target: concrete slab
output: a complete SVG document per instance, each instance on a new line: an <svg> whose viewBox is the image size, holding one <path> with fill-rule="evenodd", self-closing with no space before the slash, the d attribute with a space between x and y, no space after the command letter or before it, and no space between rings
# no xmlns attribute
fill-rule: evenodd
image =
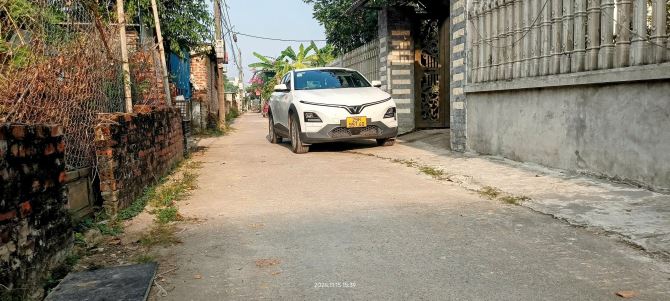
<svg viewBox="0 0 670 301"><path fill-rule="evenodd" d="M621 183L614 183L607 180L557 169L552 169L535 164L518 162L499 157L457 153L446 149L441 142L436 140L433 131L420 131L400 138L396 146L388 148L362 148L355 151L363 154L396 159L411 160L445 170L450 180L470 190L477 191L486 186L495 187L507 194L530 197L522 205L539 212L547 214L577 226L596 227L611 233L617 234L626 241L640 247L649 252L670 258L670 195L655 192Z"/></svg>
<svg viewBox="0 0 670 301"><path fill-rule="evenodd" d="M116 267L68 274L61 282L47 297L44 301L68 301L73 300L86 301L105 300L142 301L147 299L148 293L156 271L157 263L148 263L144 264Z"/></svg>

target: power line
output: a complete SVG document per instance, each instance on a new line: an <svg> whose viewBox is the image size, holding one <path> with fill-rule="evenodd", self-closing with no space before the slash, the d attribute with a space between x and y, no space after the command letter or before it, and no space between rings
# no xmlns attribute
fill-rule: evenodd
<svg viewBox="0 0 670 301"><path fill-rule="evenodd" d="M320 39L288 39L276 38L266 37L254 35L233 31L232 33L242 36L259 39L276 41L289 42L325 42L328 40Z"/></svg>
<svg viewBox="0 0 670 301"><path fill-rule="evenodd" d="M222 0L224 4L219 6L219 9L222 16L222 22L224 26L228 33L232 31L233 26L230 20L230 16L228 12L228 5L226 0ZM238 70L243 70L237 58L237 50L239 50L239 47L237 47L237 43L233 44L233 40L229 34L228 39L232 48L234 44L237 49L234 48L232 49L233 59ZM225 34L224 37L225 39Z"/></svg>
<svg viewBox="0 0 670 301"><path fill-rule="evenodd" d="M525 39L526 37L533 29L536 26L537 22L544 11L549 1L550 0L546 0L537 16L534 19L532 23L528 28L528 30L522 30L523 34L520 38L514 41L508 45L499 46L491 44L492 43L485 40L487 39L481 39L484 43L492 47L501 49L511 47ZM478 27L471 18L470 22L472 25L479 38L483 38L483 37Z"/></svg>

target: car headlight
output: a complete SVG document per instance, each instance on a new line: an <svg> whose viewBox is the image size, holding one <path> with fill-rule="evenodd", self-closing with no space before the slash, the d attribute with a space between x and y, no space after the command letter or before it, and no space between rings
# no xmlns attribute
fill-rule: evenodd
<svg viewBox="0 0 670 301"><path fill-rule="evenodd" d="M312 112L304 112L304 118L305 122L322 122L322 121L318 115L316 113Z"/></svg>
<svg viewBox="0 0 670 301"><path fill-rule="evenodd" d="M390 107L386 112L384 116L384 118L395 118L396 116L396 108L394 107Z"/></svg>

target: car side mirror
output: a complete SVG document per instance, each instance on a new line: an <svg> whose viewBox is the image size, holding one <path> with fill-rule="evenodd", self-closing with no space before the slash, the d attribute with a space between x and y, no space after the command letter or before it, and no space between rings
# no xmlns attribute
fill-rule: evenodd
<svg viewBox="0 0 670 301"><path fill-rule="evenodd" d="M377 80L373 81L372 80L371 85L374 87L381 88L382 84L382 82L380 81L375 81Z"/></svg>
<svg viewBox="0 0 670 301"><path fill-rule="evenodd" d="M291 90L284 84L279 84L274 86L274 91L277 92L287 92Z"/></svg>

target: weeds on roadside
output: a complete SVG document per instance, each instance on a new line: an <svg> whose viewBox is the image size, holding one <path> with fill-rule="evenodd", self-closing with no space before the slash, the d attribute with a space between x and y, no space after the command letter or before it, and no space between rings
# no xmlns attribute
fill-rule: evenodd
<svg viewBox="0 0 670 301"><path fill-rule="evenodd" d="M227 130L216 127L218 128L208 128L202 131L195 136L202 138L216 137L220 137L226 135L226 131Z"/></svg>
<svg viewBox="0 0 670 301"><path fill-rule="evenodd" d="M152 262L155 262L156 260L155 256L154 256L150 254L141 254L132 259L135 263L140 264Z"/></svg>
<svg viewBox="0 0 670 301"><path fill-rule="evenodd" d="M174 202L179 200L185 196L188 192L190 190L197 188L197 174L186 171L182 173L182 177L176 180L164 183L160 188L156 189L156 192L149 197L148 203L154 207L160 207L171 206Z"/></svg>
<svg viewBox="0 0 670 301"><path fill-rule="evenodd" d="M419 171L434 178L434 179L441 180L449 180L449 178L445 172L441 169L438 169L430 166L422 165L420 166L419 167Z"/></svg>
<svg viewBox="0 0 670 301"><path fill-rule="evenodd" d="M156 221L160 224L166 224L170 222L175 221L181 220L183 219L180 214L179 216L178 209L179 208L173 206L167 207L157 209L155 212L156 217Z"/></svg>
<svg viewBox="0 0 670 301"><path fill-rule="evenodd" d="M526 196L516 196L511 195L507 196L504 196L499 199L499 200L508 204L516 205L520 205L522 202L530 200L530 198Z"/></svg>
<svg viewBox="0 0 670 301"><path fill-rule="evenodd" d="M154 225L149 232L144 234L140 239L140 243L144 246L150 248L157 245L166 246L182 242L176 237L176 230L174 225L166 224L154 224Z"/></svg>
<svg viewBox="0 0 670 301"><path fill-rule="evenodd" d="M480 196L491 200L495 199L502 194L501 190L497 188L489 186L483 186L479 191Z"/></svg>
<svg viewBox="0 0 670 301"><path fill-rule="evenodd" d="M122 210L119 213L117 217L121 220L128 220L140 214L144 209L149 201L155 197L156 193L156 186L152 186L145 189L143 194L128 207ZM166 182L162 178L158 184Z"/></svg>
<svg viewBox="0 0 670 301"><path fill-rule="evenodd" d="M229 122L239 117L239 113L237 109L233 108L232 107L226 115L225 118L226 122Z"/></svg>
<svg viewBox="0 0 670 301"><path fill-rule="evenodd" d="M521 205L521 203L525 201L529 201L530 199L529 197L520 195L516 195L504 194L504 192L497 188L489 186L484 186L479 191L479 195L490 200L494 200L497 199L502 202L513 205Z"/></svg>
<svg viewBox="0 0 670 301"><path fill-rule="evenodd" d="M75 230L78 232L83 233L90 229L97 229L104 235L111 236L115 236L119 235L123 232L123 228L120 222L117 220L110 219L107 215L103 213L99 213L92 218L85 218L76 226Z"/></svg>

